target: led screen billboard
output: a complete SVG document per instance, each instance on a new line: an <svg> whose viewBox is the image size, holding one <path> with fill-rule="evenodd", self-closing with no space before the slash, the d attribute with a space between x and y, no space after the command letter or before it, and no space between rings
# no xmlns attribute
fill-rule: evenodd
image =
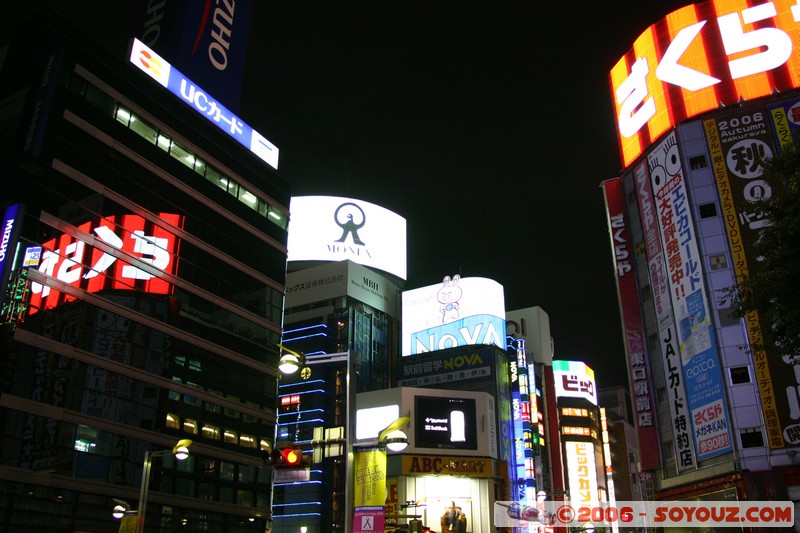
<svg viewBox="0 0 800 533"><path fill-rule="evenodd" d="M553 368L555 389L557 398L562 397L581 398L589 401L594 405L598 405L598 399L594 371L583 362L573 361L553 360Z"/></svg>
<svg viewBox="0 0 800 533"><path fill-rule="evenodd" d="M415 447L421 448L477 450L477 438L476 405L475 399L467 398L459 398L415 396Z"/></svg>
<svg viewBox="0 0 800 533"><path fill-rule="evenodd" d="M168 230L137 215L130 214L105 217L97 221L84 223L77 228L79 233L87 236L85 241L67 233L42 244L41 260L36 270L68 285L78 286L90 293L106 289L137 290L154 294L170 294L173 285L156 274L162 272L173 275L177 272L178 249L180 240ZM31 286L29 314L35 314L38 310L51 308L75 299L49 286L34 282ZM165 223L181 229L183 223L183 216L163 213L158 216Z"/></svg>
<svg viewBox="0 0 800 533"><path fill-rule="evenodd" d="M402 355L406 356L460 346L481 344L494 345L505 348L505 308L503 287L493 280L476 277L462 278L457 275L444 277L442 283L404 292L402 296L403 312L402 326L403 334Z"/></svg>
<svg viewBox="0 0 800 533"><path fill-rule="evenodd" d="M628 166L652 143L672 127L686 119L724 105L736 104L741 98L747 100L794 88L800 87L800 55L796 50L800 41L800 29L795 14L797 6L796 0L775 0L752 6L742 0L710 0L676 10L646 29L635 41L632 49L619 60L610 72L610 81L616 116L621 155L624 166Z"/></svg>
<svg viewBox="0 0 800 533"><path fill-rule="evenodd" d="M407 265L406 222L404 218L389 210L377 205L357 199L331 196L301 196L290 199L290 221L288 230L287 261L336 261L347 260L384 271L405 280L407 275Z"/></svg>

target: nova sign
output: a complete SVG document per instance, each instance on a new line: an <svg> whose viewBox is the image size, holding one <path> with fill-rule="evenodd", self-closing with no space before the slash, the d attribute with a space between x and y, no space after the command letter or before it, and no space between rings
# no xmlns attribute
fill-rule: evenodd
<svg viewBox="0 0 800 533"><path fill-rule="evenodd" d="M632 49L617 62L610 74L623 165L627 167L651 144L670 128L686 119L716 108L721 104L727 105L771 94L775 90L785 90L800 87L800 55L794 51L800 41L800 2L796 0L774 0L749 7L745 0L712 0L681 8L650 27L637 38Z"/></svg>

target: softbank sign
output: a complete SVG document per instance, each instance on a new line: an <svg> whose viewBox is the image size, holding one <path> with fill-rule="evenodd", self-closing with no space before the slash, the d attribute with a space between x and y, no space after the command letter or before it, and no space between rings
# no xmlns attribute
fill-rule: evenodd
<svg viewBox="0 0 800 533"><path fill-rule="evenodd" d="M287 256L288 261L336 261L349 260L358 264L382 270L406 280L406 222L404 218L380 206L360 200L330 196L300 196L290 199L290 221L288 229Z"/></svg>
<svg viewBox="0 0 800 533"><path fill-rule="evenodd" d="M484 344L505 347L506 332L505 327L505 308L503 287L495 281L484 278L461 278L457 275L444 277L442 283L404 292L402 298L402 322L403 336L402 355L407 356L459 346Z"/></svg>

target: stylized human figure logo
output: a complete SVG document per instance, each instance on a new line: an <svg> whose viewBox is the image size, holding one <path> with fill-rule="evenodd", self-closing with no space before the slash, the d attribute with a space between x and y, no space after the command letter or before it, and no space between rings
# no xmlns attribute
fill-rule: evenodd
<svg viewBox="0 0 800 533"><path fill-rule="evenodd" d="M343 230L342 236L335 242L345 242L349 233L352 235L353 243L357 245L364 245L365 243L358 237L358 230L364 226L366 218L362 209L357 205L351 202L347 202L340 205L335 211L334 218L336 222ZM346 222L340 221L340 214L343 210L346 218ZM354 221L354 214L360 214L360 223Z"/></svg>
<svg viewBox="0 0 800 533"><path fill-rule="evenodd" d="M447 324L455 321L459 319L459 305L458 301L462 297L463 291L459 285L460 279L460 275L454 275L452 279L448 276L444 276L442 286L437 293L437 299L440 304L440 312L442 316L442 324Z"/></svg>

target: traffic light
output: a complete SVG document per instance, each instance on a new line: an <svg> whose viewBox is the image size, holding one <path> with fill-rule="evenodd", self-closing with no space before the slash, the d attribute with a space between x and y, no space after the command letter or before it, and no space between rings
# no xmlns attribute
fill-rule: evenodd
<svg viewBox="0 0 800 533"><path fill-rule="evenodd" d="M276 448L269 452L265 451L263 456L265 465L275 468L295 468L305 466L306 462L301 449L296 447L292 443L287 443Z"/></svg>

